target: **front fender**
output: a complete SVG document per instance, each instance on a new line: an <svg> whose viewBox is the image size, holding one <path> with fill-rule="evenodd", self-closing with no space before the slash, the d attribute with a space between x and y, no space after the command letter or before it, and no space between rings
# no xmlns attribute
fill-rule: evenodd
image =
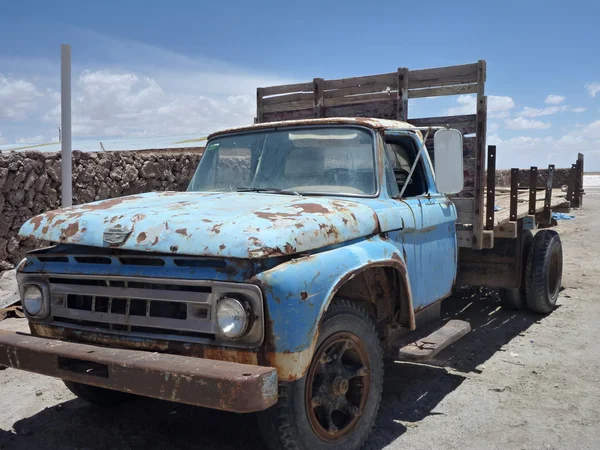
<svg viewBox="0 0 600 450"><path fill-rule="evenodd" d="M412 301L405 263L396 246L378 236L345 246L304 257L292 260L255 276L252 280L261 287L265 295L266 325L265 360L271 365L278 368L279 379L290 381L302 377L308 368L318 336L318 326L322 317L338 289L346 282L362 271L371 267L382 266L393 267L399 271L409 297L410 309L412 314Z"/></svg>

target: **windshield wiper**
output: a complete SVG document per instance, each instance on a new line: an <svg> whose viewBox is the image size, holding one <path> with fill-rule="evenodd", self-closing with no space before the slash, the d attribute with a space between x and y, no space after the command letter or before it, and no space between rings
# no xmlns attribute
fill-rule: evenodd
<svg viewBox="0 0 600 450"><path fill-rule="evenodd" d="M286 190L274 188L261 188L243 187L239 187L235 189L238 192L255 192L259 193L263 192L270 193L274 193L286 195L291 195L302 196L302 194L292 190Z"/></svg>

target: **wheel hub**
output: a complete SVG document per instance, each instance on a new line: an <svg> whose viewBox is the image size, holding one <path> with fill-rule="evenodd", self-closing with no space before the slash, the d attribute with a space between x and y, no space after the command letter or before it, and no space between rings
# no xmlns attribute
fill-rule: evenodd
<svg viewBox="0 0 600 450"><path fill-rule="evenodd" d="M349 385L348 380L345 379L339 376L334 379L334 380L332 388L333 392L336 396L345 395L349 389Z"/></svg>
<svg viewBox="0 0 600 450"><path fill-rule="evenodd" d="M325 441L334 442L351 432L356 426L365 408L370 388L369 358L365 347L357 336L346 332L334 334L324 342L317 350L307 375L306 388L306 405L311 426L317 435Z"/></svg>

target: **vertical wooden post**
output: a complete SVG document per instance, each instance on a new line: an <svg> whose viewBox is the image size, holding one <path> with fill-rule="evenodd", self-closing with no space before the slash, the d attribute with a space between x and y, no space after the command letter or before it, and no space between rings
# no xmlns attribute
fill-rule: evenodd
<svg viewBox="0 0 600 450"><path fill-rule="evenodd" d="M517 221L518 200L519 174L519 168L512 168L511 171L510 199L510 221Z"/></svg>
<svg viewBox="0 0 600 450"><path fill-rule="evenodd" d="M313 78L313 92L314 96L313 103L313 117L318 118L324 117L324 79L320 78Z"/></svg>
<svg viewBox="0 0 600 450"><path fill-rule="evenodd" d="M263 89L261 88L257 88L257 96L256 103L257 111L255 121L255 123L261 123L263 120Z"/></svg>
<svg viewBox="0 0 600 450"><path fill-rule="evenodd" d="M529 208L528 215L535 215L536 211L536 204L537 176L538 172L536 166L531 166L529 176L530 176L529 185Z"/></svg>
<svg viewBox="0 0 600 450"><path fill-rule="evenodd" d="M496 146L492 145L488 146L487 171L487 178L486 189L487 195L486 208L487 212L486 219L486 230L494 230L495 198L495 180L496 158Z"/></svg>
<svg viewBox="0 0 600 450"><path fill-rule="evenodd" d="M409 72L408 68L399 68L397 74L397 99L396 97L397 103L396 119L400 121L408 121L408 98L409 76Z"/></svg>
<svg viewBox="0 0 600 450"><path fill-rule="evenodd" d="M478 249L483 249L484 210L484 205L483 190L485 177L486 145L487 103L487 98L485 94L486 62L481 59L478 63L477 111L476 122L476 161L474 185L474 203L473 248Z"/></svg>

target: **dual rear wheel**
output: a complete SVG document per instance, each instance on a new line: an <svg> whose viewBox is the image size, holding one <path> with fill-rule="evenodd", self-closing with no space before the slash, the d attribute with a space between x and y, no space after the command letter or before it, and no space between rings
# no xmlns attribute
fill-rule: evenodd
<svg viewBox="0 0 600 450"><path fill-rule="evenodd" d="M553 230L540 230L534 235L529 231L525 231L523 237L523 270L520 288L509 289L503 288L499 290L500 299L504 307L511 309L520 309L526 307L535 313L548 314L555 308L561 286L563 262L562 247L559 234Z"/></svg>

